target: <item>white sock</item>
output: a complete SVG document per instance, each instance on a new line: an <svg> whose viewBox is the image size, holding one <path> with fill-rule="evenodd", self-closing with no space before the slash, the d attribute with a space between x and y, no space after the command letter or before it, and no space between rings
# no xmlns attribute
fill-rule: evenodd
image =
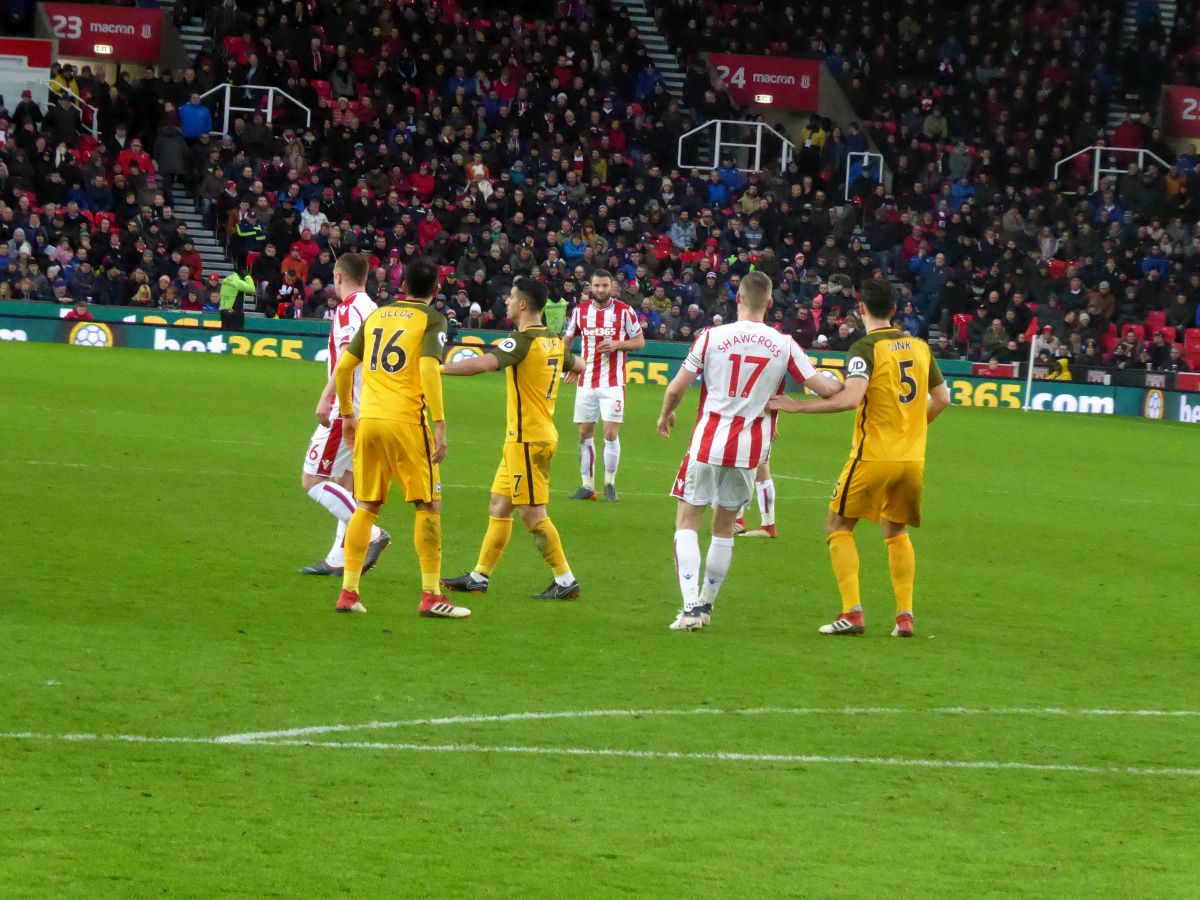
<svg viewBox="0 0 1200 900"><path fill-rule="evenodd" d="M351 493L340 485L333 482L325 481L315 485L307 492L310 497L342 522L347 524L358 506Z"/></svg>
<svg viewBox="0 0 1200 900"><path fill-rule="evenodd" d="M474 581L482 583L489 581L489 577L478 572L478 571L473 570L468 574L470 574L470 578Z"/></svg>
<svg viewBox="0 0 1200 900"><path fill-rule="evenodd" d="M580 469L582 486L590 490L594 490L595 447L593 438L587 438L580 441Z"/></svg>
<svg viewBox="0 0 1200 900"><path fill-rule="evenodd" d="M346 526L357 508L357 504L350 492L337 483L326 481L314 485L308 492L309 496L337 518L339 523L334 543L326 558L327 565L337 567L344 566L344 538ZM376 541L383 532L377 525L372 525L370 541Z"/></svg>
<svg viewBox="0 0 1200 900"><path fill-rule="evenodd" d="M692 609L700 604L700 552L697 532L692 530L676 530L674 537L674 550L676 571L683 600L684 611Z"/></svg>
<svg viewBox="0 0 1200 900"><path fill-rule="evenodd" d="M569 586L575 582L575 578L569 569L567 572L561 575L555 575L554 578L555 583L560 586L565 587Z"/></svg>
<svg viewBox="0 0 1200 900"><path fill-rule="evenodd" d="M620 457L620 444L619 437L611 441L605 440L604 445L603 457L605 472L605 484L614 484L619 465Z"/></svg>
<svg viewBox="0 0 1200 900"><path fill-rule="evenodd" d="M757 484L756 489L762 526L770 526L775 524L775 498L773 480L769 479Z"/></svg>
<svg viewBox="0 0 1200 900"><path fill-rule="evenodd" d="M335 540L332 547L326 557L326 563L330 566L335 568L344 566L344 539L347 526L346 522L339 520Z"/></svg>
<svg viewBox="0 0 1200 900"><path fill-rule="evenodd" d="M719 537L714 536L711 540L705 562L704 582L701 593L700 602L704 604L713 604L730 567L732 559L734 542L733 538Z"/></svg>

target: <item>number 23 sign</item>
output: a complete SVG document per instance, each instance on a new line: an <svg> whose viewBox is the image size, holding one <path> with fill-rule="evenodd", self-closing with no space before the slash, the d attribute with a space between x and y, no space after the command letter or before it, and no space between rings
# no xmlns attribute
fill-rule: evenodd
<svg viewBox="0 0 1200 900"><path fill-rule="evenodd" d="M1171 137L1200 137L1200 88L1178 85L1168 85L1165 89L1164 115L1166 128Z"/></svg>

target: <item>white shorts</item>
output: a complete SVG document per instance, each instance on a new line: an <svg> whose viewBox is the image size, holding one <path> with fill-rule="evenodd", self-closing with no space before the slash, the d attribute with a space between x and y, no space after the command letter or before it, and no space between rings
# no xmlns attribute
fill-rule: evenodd
<svg viewBox="0 0 1200 900"><path fill-rule="evenodd" d="M594 423L599 420L614 423L623 423L625 387L609 387L591 388L582 386L577 389L574 410L574 423Z"/></svg>
<svg viewBox="0 0 1200 900"><path fill-rule="evenodd" d="M342 425L340 419L334 419L329 427L318 425L312 436L305 458L303 468L304 473L313 476L336 479L353 467L353 449L342 438Z"/></svg>
<svg viewBox="0 0 1200 900"><path fill-rule="evenodd" d="M693 506L706 507L715 503L726 510L737 511L749 503L754 494L755 469L749 469L715 465L695 461L685 455L670 495Z"/></svg>

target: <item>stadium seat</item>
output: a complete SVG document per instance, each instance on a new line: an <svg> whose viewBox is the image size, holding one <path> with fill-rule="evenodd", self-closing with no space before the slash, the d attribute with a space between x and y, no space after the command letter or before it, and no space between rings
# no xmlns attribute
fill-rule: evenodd
<svg viewBox="0 0 1200 900"><path fill-rule="evenodd" d="M246 255L246 268L249 269L260 255L260 253L256 251L249 251Z"/></svg>
<svg viewBox="0 0 1200 900"><path fill-rule="evenodd" d="M332 85L329 81L321 79L313 79L310 83L313 89L319 97L328 101L332 99L333 93Z"/></svg>
<svg viewBox="0 0 1200 900"><path fill-rule="evenodd" d="M1145 333L1153 335L1155 331L1160 330L1166 325L1166 312L1159 310L1147 312L1145 323Z"/></svg>
<svg viewBox="0 0 1200 900"><path fill-rule="evenodd" d="M1160 331L1163 335L1165 340L1168 345L1176 343L1176 327L1163 325L1155 331Z"/></svg>
<svg viewBox="0 0 1200 900"><path fill-rule="evenodd" d="M955 334L958 342L962 344L968 344L967 329L972 318L971 315L964 313L954 314L953 321Z"/></svg>
<svg viewBox="0 0 1200 900"><path fill-rule="evenodd" d="M1117 329L1115 324L1110 323L1107 330L1101 337L1101 345L1102 349L1106 354L1112 352L1115 348L1118 342L1118 336Z"/></svg>
<svg viewBox="0 0 1200 900"><path fill-rule="evenodd" d="M1200 354L1200 328L1189 328L1184 331L1183 336L1183 343L1185 352L1189 357L1193 354Z"/></svg>

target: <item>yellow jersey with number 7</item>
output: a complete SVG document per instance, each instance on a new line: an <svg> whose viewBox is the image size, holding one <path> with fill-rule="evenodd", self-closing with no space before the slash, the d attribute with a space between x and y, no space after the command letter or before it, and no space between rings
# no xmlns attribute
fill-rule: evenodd
<svg viewBox="0 0 1200 900"><path fill-rule="evenodd" d="M489 350L498 360L502 369L507 369L507 425L506 442L526 443L557 442L558 436L553 417L562 373L574 367L574 356L561 339L543 326L527 328L511 334Z"/></svg>
<svg viewBox="0 0 1200 900"><path fill-rule="evenodd" d="M362 391L359 414L361 418L370 418L417 424L423 422L425 403L420 370L421 356L431 356L440 361L447 337L447 319L441 312L423 303L395 302L378 308L366 318L348 347L348 352L361 361Z"/></svg>
<svg viewBox="0 0 1200 900"><path fill-rule="evenodd" d="M869 461L924 461L927 435L927 399L930 389L943 383L943 377L926 342L894 328L874 329L853 344L848 352L846 364L846 379L867 378L869 385L856 412L851 458Z"/></svg>

